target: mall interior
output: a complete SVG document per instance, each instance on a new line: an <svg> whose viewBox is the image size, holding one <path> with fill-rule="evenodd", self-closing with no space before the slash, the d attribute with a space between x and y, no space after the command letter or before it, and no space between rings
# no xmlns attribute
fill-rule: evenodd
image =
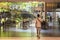
<svg viewBox="0 0 60 40"><path fill-rule="evenodd" d="M49 36L54 37L55 36L60 37L60 0L0 0L0 37L36 37L36 33L35 22L36 17L37 19L37 14L40 14L41 18L46 21L42 22L44 23L41 28L41 36L45 37L43 36L47 36L51 37Z"/></svg>

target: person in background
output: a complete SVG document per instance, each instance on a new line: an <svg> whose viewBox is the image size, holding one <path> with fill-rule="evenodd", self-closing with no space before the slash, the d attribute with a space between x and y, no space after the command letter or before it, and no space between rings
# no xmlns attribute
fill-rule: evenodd
<svg viewBox="0 0 60 40"><path fill-rule="evenodd" d="M36 25L35 23L37 32L37 36L40 40L40 36L41 24L42 20L39 14L37 14Z"/></svg>
<svg viewBox="0 0 60 40"><path fill-rule="evenodd" d="M58 21L59 29L60 31L60 18L58 16Z"/></svg>
<svg viewBox="0 0 60 40"><path fill-rule="evenodd" d="M52 16L50 16L50 22L52 22Z"/></svg>

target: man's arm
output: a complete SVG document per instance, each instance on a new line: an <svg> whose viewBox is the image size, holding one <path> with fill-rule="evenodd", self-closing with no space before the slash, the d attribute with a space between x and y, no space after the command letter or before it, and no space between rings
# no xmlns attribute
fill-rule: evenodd
<svg viewBox="0 0 60 40"><path fill-rule="evenodd" d="M41 23L42 21L44 20L40 18Z"/></svg>

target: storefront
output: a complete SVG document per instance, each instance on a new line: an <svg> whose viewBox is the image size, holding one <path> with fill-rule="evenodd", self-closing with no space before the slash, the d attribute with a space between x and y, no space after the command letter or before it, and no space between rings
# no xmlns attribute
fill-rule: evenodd
<svg viewBox="0 0 60 40"><path fill-rule="evenodd" d="M3 5L1 6L0 7L0 12L4 13L9 12L9 13L6 13L9 14L10 13L11 15L11 17L7 17L5 14L4 16L6 16L5 18L1 18L1 20L4 19L5 21L10 19L11 20L16 22L16 24L17 24L22 21L27 20L25 19L26 15L23 19L20 15L20 14L25 13L25 12L34 16L31 17L35 16L35 18L37 14L40 14L42 19L46 20L45 19L45 2L41 2L35 1L31 2L33 1L28 1L30 2L1 2L0 5ZM27 19L31 19L33 18L28 18L27 16ZM4 8L4 6L5 6L5 7ZM24 25L24 24L23 23L23 25Z"/></svg>

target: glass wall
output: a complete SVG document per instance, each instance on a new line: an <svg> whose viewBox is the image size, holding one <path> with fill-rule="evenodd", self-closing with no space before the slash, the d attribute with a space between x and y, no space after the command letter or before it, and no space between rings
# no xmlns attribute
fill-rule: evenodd
<svg viewBox="0 0 60 40"><path fill-rule="evenodd" d="M45 2L0 2L0 23L1 25L0 25L0 32L3 33L0 35L1 37L7 36L7 37L10 37L11 36L11 37L15 35L15 37L18 36L20 37L20 36L33 36L31 34L33 32L32 30L32 28L35 30L35 25L34 25L36 23L32 22L36 18L36 14L40 14L42 16L42 19L45 19L45 13L44 10L45 10ZM31 24L33 27L30 27ZM26 35L23 35L25 33ZM33 31L36 32L36 31ZM28 29L30 29L28 30ZM22 30L22 32L21 31ZM25 32L23 33L23 32ZM29 32L31 32L29 33ZM26 30L27 30L27 31ZM17 31L17 32L16 31ZM23 33L23 34L22 33Z"/></svg>

